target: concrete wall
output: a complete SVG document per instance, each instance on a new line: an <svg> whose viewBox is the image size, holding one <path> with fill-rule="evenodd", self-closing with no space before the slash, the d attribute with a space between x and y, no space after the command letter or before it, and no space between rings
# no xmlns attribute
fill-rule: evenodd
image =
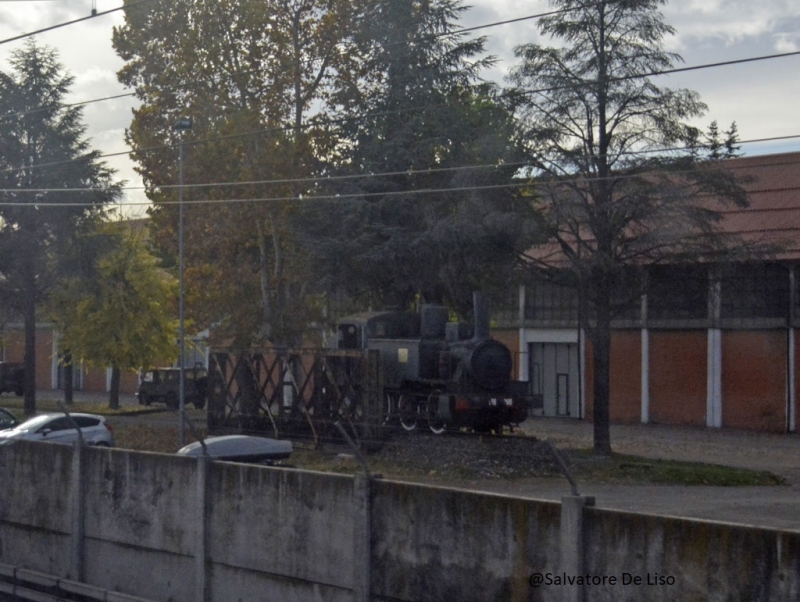
<svg viewBox="0 0 800 602"><path fill-rule="evenodd" d="M800 534L585 508L586 498L565 498L563 504L357 477L219 463L159 454L89 448L81 451L52 444L23 442L0 448L0 564L28 568L151 599L176 602L285 601L325 600L346 602L431 600L488 601L746 600L750 602L800 600ZM578 577L604 581L599 584L570 585L563 582ZM535 574L543 580L531 586Z"/></svg>

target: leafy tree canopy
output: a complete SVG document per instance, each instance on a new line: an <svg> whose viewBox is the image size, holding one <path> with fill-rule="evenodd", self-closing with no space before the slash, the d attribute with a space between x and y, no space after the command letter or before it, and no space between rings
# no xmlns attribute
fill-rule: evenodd
<svg viewBox="0 0 800 602"><path fill-rule="evenodd" d="M158 362L172 361L177 355L177 321L174 316L177 285L175 279L159 267L157 260L148 249L141 223L109 222L95 232L84 236L80 243L86 256L93 256L94 260L86 263L81 273L62 281L49 299L49 313L61 336L61 345L70 351L74 361L97 367L110 367L118 374L111 392L111 407L118 403L119 371L151 367Z"/></svg>
<svg viewBox="0 0 800 602"><path fill-rule="evenodd" d="M25 413L35 413L35 332L36 308L63 268L57 260L82 225L95 219L102 211L103 205L120 197L120 184L113 180L114 172L99 161L99 153L90 149L80 107L63 105L74 78L65 73L55 51L30 42L12 54L10 72L0 74L0 117L3 121L3 135L0 141L0 195L0 272L3 276L1 283L4 300L23 315L25 327Z"/></svg>
<svg viewBox="0 0 800 602"><path fill-rule="evenodd" d="M331 80L341 62L348 32L349 2L322 0L175 1L160 0L126 9L126 24L114 30L114 46L127 65L118 73L121 82L136 89L143 106L137 110L127 138L135 150L168 145L162 151L140 152L137 156L151 199L157 204L152 212L156 239L164 251L174 254L177 228L176 188L166 188L177 183L177 142L170 130L179 117L192 116L195 125L187 137L186 171L187 201L210 201L200 207L187 206L186 236L188 312L206 325L215 325L217 333L243 345L265 338L278 343L294 342L297 336L296 317L305 315L307 282L303 259L287 221L295 209L289 200L307 192L308 186L298 180L312 176L324 138L309 122L318 105L325 102ZM197 186L212 183L242 183L235 186Z"/></svg>

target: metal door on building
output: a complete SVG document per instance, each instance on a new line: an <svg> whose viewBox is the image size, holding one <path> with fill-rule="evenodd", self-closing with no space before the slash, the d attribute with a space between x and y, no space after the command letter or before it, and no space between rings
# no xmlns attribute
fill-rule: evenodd
<svg viewBox="0 0 800 602"><path fill-rule="evenodd" d="M574 343L530 343L529 348L531 389L533 394L542 396L544 416L554 416L580 417L579 395L580 389L580 371L578 345Z"/></svg>

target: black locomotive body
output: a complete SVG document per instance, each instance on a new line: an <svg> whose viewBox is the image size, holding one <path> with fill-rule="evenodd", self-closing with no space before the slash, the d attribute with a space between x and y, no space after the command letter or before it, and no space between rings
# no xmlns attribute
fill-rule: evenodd
<svg viewBox="0 0 800 602"><path fill-rule="evenodd" d="M481 294L475 293L475 321L472 329L466 323L448 322L449 312L444 306L423 305L419 314L397 311L368 312L345 317L338 323L337 348L342 349L372 349L380 352L388 418L398 422L407 431L425 423L434 433L441 433L450 428L468 428L479 432L494 431L501 432L504 427L517 425L527 417L529 401L525 393L527 383L512 382L513 357L506 346L490 337L488 317Z"/></svg>

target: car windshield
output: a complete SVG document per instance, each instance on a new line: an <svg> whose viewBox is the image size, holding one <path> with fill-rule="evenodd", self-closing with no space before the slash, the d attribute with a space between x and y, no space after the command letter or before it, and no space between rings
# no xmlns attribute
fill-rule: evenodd
<svg viewBox="0 0 800 602"><path fill-rule="evenodd" d="M40 415L31 418L23 422L15 427L15 430L21 431L25 431L32 430L38 428L53 419L53 415Z"/></svg>

